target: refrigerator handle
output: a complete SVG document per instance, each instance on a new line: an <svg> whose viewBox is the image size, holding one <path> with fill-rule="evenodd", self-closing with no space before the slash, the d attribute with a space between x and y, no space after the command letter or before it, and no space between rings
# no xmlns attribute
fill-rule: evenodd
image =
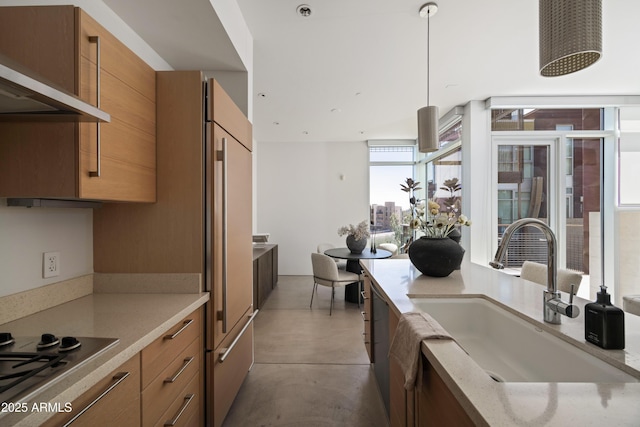
<svg viewBox="0 0 640 427"><path fill-rule="evenodd" d="M218 320L222 320L222 333L227 333L227 283L228 239L228 183L228 173L227 169L228 157L228 142L227 138L222 138L222 150L217 152L217 160L222 162L222 310L218 312Z"/></svg>

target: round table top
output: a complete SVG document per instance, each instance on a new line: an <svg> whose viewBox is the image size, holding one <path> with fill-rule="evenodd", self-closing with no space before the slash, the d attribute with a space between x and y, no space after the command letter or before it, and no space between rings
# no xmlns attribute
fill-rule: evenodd
<svg viewBox="0 0 640 427"><path fill-rule="evenodd" d="M381 249L377 249L376 253L372 253L370 249L366 248L359 254L352 253L348 248L344 247L345 248L334 248L326 250L324 253L329 256L335 258L351 260L368 259L382 259L392 257L392 252Z"/></svg>

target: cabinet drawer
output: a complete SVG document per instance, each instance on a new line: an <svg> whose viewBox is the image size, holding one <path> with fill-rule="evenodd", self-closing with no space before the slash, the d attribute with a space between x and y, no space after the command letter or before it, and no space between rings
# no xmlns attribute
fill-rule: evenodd
<svg viewBox="0 0 640 427"><path fill-rule="evenodd" d="M167 366L172 361L197 337L201 336L201 328L202 326L200 308L192 313L172 328L163 336L157 339L142 350L142 389L146 388Z"/></svg>
<svg viewBox="0 0 640 427"><path fill-rule="evenodd" d="M201 404L202 396L200 382L200 375L195 375L173 402L169 405L167 409L158 420L154 426L161 427L169 424L177 427L181 427L185 426L194 427L202 425L204 420L201 410Z"/></svg>
<svg viewBox="0 0 640 427"><path fill-rule="evenodd" d="M182 400L180 395L192 378L197 376L199 371L201 347L199 339L196 339L182 352L172 361L164 369L142 392L142 416L143 426L151 426L155 424L170 405L177 399Z"/></svg>
<svg viewBox="0 0 640 427"><path fill-rule="evenodd" d="M119 367L72 403L73 412L69 413L59 413L42 425L44 427L62 426L85 408L89 408L73 422L72 427L83 426L90 427L109 424L126 427L140 426L140 358L138 353Z"/></svg>
<svg viewBox="0 0 640 427"><path fill-rule="evenodd" d="M209 399L213 398L213 402L208 402L213 408L213 427L221 426L253 362L253 322L251 322L240 337L235 346L228 355L224 362L220 362L221 353L226 350L248 322L252 313L250 308L243 317L244 321L239 322L218 348L208 355L212 358L209 366L213 366L212 374L213 394Z"/></svg>

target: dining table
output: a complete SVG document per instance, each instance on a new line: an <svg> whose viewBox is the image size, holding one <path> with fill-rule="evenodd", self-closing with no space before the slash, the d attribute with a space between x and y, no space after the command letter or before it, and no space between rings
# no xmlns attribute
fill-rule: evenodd
<svg viewBox="0 0 640 427"><path fill-rule="evenodd" d="M379 249L373 250L369 248L365 248L362 252L358 253L351 252L350 248L344 247L327 249L324 254L336 259L342 259L346 260L346 270L358 274L362 274L362 269L359 263L359 259L382 259L389 258L393 255L390 251ZM350 284L345 287L345 299L347 302L358 303L361 301L360 296L360 281L359 283Z"/></svg>

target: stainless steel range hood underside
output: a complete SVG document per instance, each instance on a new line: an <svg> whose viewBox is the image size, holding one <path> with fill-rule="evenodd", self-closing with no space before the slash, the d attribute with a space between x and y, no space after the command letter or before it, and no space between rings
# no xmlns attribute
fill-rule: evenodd
<svg viewBox="0 0 640 427"><path fill-rule="evenodd" d="M83 101L74 95L44 83L4 56L0 55L0 121L71 121L94 122L110 122L110 115L103 111Z"/></svg>

